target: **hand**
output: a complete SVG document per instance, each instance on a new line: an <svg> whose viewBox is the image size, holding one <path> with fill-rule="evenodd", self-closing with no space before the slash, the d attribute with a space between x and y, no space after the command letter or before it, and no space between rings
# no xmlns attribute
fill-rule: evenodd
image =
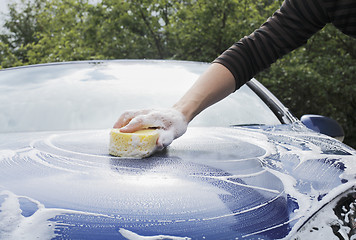
<svg viewBox="0 0 356 240"><path fill-rule="evenodd" d="M114 128L120 128L120 131L129 133L144 129L153 128L157 128L159 132L159 137L157 141L157 146L160 150L169 145L175 139L181 136L186 132L188 123L182 113L172 107L167 109L150 109L134 111L128 111L122 114L119 118L117 122L115 123Z"/></svg>

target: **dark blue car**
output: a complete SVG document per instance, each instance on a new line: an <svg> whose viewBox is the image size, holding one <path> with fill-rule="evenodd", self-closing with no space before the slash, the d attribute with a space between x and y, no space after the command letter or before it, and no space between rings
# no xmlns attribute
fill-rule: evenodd
<svg viewBox="0 0 356 240"><path fill-rule="evenodd" d="M253 79L231 96L206 110L191 123L186 134L173 142L170 146L148 158L140 159L125 159L108 155L109 132L116 119L124 110L147 108L162 108L172 106L209 64L177 61L119 60L59 63L13 68L0 71L0 239L173 239L353 239L355 233L356 197L355 185L356 169L356 151L342 143L343 131L333 120L321 116L307 115L298 120L267 90L257 80Z"/></svg>

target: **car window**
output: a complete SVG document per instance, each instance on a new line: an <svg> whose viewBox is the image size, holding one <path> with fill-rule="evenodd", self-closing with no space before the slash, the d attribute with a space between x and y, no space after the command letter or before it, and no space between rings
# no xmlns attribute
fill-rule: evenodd
<svg viewBox="0 0 356 240"><path fill-rule="evenodd" d="M122 112L126 110L146 108L162 108L171 107L188 89L199 76L208 66L208 64L200 63L168 61L109 61L100 63L92 62L81 62L43 65L4 70L0 71L0 132L23 131L60 130L110 128ZM248 86L244 86L235 93L203 112L192 121L191 126L223 126L251 124L265 124L269 125L280 124L279 120L255 93Z"/></svg>

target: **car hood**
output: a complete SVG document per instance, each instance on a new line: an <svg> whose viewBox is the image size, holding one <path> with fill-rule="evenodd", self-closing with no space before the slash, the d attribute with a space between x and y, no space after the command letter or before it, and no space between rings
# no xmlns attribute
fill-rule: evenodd
<svg viewBox="0 0 356 240"><path fill-rule="evenodd" d="M277 239L291 237L316 212L333 199L355 185L356 151L336 140L307 130L301 123L291 125L219 128L189 128L186 134L175 141L165 150L145 159L125 159L108 155L109 133L110 129L50 132L20 133L0 133L0 239L26 236L45 238L70 238L141 239L145 236L151 239L232 239L243 237L249 239Z"/></svg>

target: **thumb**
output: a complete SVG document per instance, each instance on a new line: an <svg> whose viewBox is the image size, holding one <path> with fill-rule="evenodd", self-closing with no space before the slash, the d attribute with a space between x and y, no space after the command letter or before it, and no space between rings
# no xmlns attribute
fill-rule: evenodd
<svg viewBox="0 0 356 240"><path fill-rule="evenodd" d="M159 133L159 138L157 140L157 144L156 144L159 149L162 149L166 147L172 143L174 139L174 133L171 131L164 130L160 130Z"/></svg>

